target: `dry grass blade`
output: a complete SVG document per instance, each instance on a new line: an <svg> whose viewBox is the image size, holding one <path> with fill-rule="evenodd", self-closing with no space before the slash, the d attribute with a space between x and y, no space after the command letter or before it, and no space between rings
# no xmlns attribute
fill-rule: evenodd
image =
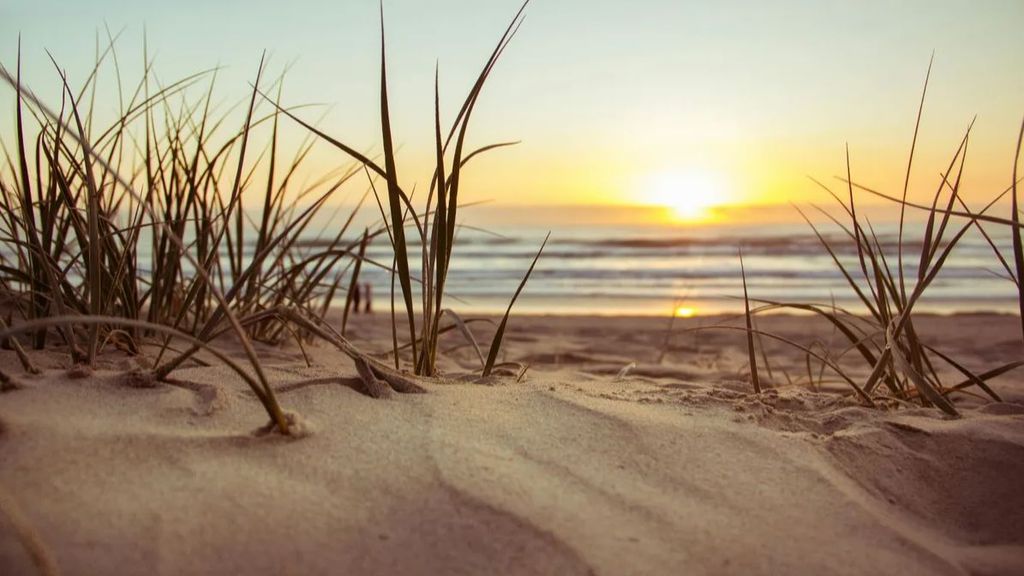
<svg viewBox="0 0 1024 576"><path fill-rule="evenodd" d="M360 243L358 257L355 262L346 298L342 319L341 334L345 335L349 316L353 303L355 295L359 287L358 283L361 267L369 240L368 230L364 232Z"/></svg>
<svg viewBox="0 0 1024 576"><path fill-rule="evenodd" d="M487 365L476 339L466 322L456 313L450 309L443 309L442 314L450 317L453 321L455 327L472 347L482 367Z"/></svg>
<svg viewBox="0 0 1024 576"><path fill-rule="evenodd" d="M1018 230L1024 227L1024 223L1009 218L987 215L985 210L977 212L937 209L934 210L940 214L946 214L970 220L972 223L980 221L1007 226ZM856 182L849 182L853 187L872 195L898 204L902 203L907 207L923 211L933 211L930 206L908 201L904 203L898 198ZM990 202L990 206L1012 191L1012 186L1006 189ZM1015 184L1019 183L1022 178L1013 180ZM848 181L844 178L839 178L843 183Z"/></svg>
<svg viewBox="0 0 1024 576"><path fill-rule="evenodd" d="M947 388L944 392L944 394L963 389L973 385L977 385L978 382L987 382L987 381L1024 366L1024 360L1011 362L977 375L972 375L967 379Z"/></svg>
<svg viewBox="0 0 1024 576"><path fill-rule="evenodd" d="M1011 221L1013 225L1011 229L1016 279L1018 294L1019 311L1021 318L1022 335L1024 335L1024 242L1021 237L1019 203L1017 189L1018 179L1017 174L1021 150L1024 139L1024 120L1021 127L1018 137L1014 159L1011 201Z"/></svg>
<svg viewBox="0 0 1024 576"><path fill-rule="evenodd" d="M970 383L979 387L993 400L997 402L1002 402L1002 398L991 389L986 383L984 379L976 375L947 355L930 346L926 346L927 349L939 357L966 377ZM1006 366L1011 366L1015 364L1019 365L1024 364L1023 361L1018 363L1011 363ZM947 394L944 390L943 395Z"/></svg>
<svg viewBox="0 0 1024 576"><path fill-rule="evenodd" d="M944 412L953 416L960 415L950 402L932 386L928 379L919 372L906 357L897 341L891 324L886 334L887 349L891 354L897 368L908 377L927 400L937 406Z"/></svg>
<svg viewBox="0 0 1024 576"><path fill-rule="evenodd" d="M21 40L19 34L18 43L18 55L15 85L17 102L16 111L18 162L22 199L23 219L26 225L29 240L35 242L38 236L36 225L35 213L32 209L33 203L31 180L29 173L25 143L23 115L24 101L21 79ZM39 259L39 246L35 245L29 252L29 263L32 285L32 318L41 317L46 314L46 303L42 294L47 290L43 284L41 266ZM42 348L45 340L45 333L35 333L34 342L36 348ZM7 81L11 82L10 76L6 76Z"/></svg>
<svg viewBox="0 0 1024 576"><path fill-rule="evenodd" d="M756 394L760 394L762 390L758 376L757 363L754 342L754 331L748 293L744 262L743 261L742 249L740 249L739 256L744 295L745 316L747 345L751 382Z"/></svg>
<svg viewBox="0 0 1024 576"><path fill-rule="evenodd" d="M393 245L396 261L396 268L406 310L410 340L413 344L411 350L414 365L417 365L416 328L411 279L404 222L402 195L399 185L393 145L387 89L385 33L384 35L383 4L381 1L381 46L380 112L385 163L385 177L387 182L388 200L392 225Z"/></svg>
<svg viewBox="0 0 1024 576"><path fill-rule="evenodd" d="M526 284L550 237L550 232L548 232L541 246L513 296L503 317L497 328L490 347L486 363L481 374L485 377L489 376L494 366L501 347L502 340L509 316L516 301Z"/></svg>
<svg viewBox="0 0 1024 576"><path fill-rule="evenodd" d="M830 243L824 237L817 228L800 208L793 206L812 229L819 241L843 276L847 283L854 291L860 300L875 319L881 320L881 308L866 295L844 266ZM858 242L857 247L859 257L864 258L866 254L872 261L873 267L877 271L877 263L872 252L866 242L862 243ZM872 297L876 299L879 297L877 292L872 292ZM858 240L862 237L858 235Z"/></svg>
<svg viewBox="0 0 1024 576"><path fill-rule="evenodd" d="M931 71L934 60L934 52L930 59L920 100L907 166L903 190L899 221L898 241L897 245L898 255L898 270L900 293L903 299L906 300L906 294L903 264L903 240L906 202L911 172L923 111Z"/></svg>
<svg viewBox="0 0 1024 576"><path fill-rule="evenodd" d="M441 130L439 83L439 70L435 67L434 116L435 157L436 161L434 183L429 190L426 209L429 214L431 207L431 200L436 188L438 202L433 225L430 229L429 242L429 250L424 237L423 264L423 275L426 282L424 293L424 332L423 373L432 373L434 369L439 328L450 249L448 245L447 227L447 182L445 174L445 158Z"/></svg>
<svg viewBox="0 0 1024 576"><path fill-rule="evenodd" d="M86 272L89 295L89 312L94 316L102 314L102 306L104 282L101 270L100 231L99 225L100 209L99 189L93 171L93 159L95 155L92 149L80 116L77 103L64 74L58 67L66 94L70 100L71 108L83 151L82 165L84 170L87 199L86 215L88 228L88 242L86 248L88 255ZM95 358L99 336L99 325L92 325L87 348L87 362L91 365Z"/></svg>
<svg viewBox="0 0 1024 576"><path fill-rule="evenodd" d="M362 381L367 394L373 398L382 399L390 398L392 394L391 390L384 382L377 378L372 369L366 360L362 358L357 358L353 360L357 373Z"/></svg>
<svg viewBox="0 0 1024 576"><path fill-rule="evenodd" d="M830 312L817 305L800 303L787 303L761 299L751 299L752 301L764 303L775 308L785 308L810 312L826 318L860 353L867 363L874 365L877 360L875 356L867 346L863 336L858 334L852 322L845 322L834 311ZM847 315L852 317L852 313Z"/></svg>
<svg viewBox="0 0 1024 576"><path fill-rule="evenodd" d="M41 371L30 358L16 338L5 339L0 340L6 347L10 347L16 354L25 372L32 374L39 374ZM0 318L0 329L7 329L8 325L6 321Z"/></svg>

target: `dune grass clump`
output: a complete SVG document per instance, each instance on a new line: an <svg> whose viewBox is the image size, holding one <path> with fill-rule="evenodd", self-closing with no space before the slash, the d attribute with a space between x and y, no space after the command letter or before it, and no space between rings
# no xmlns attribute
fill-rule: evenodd
<svg viewBox="0 0 1024 576"><path fill-rule="evenodd" d="M330 196L357 172L355 167L297 190L292 178L311 150L312 140L303 143L288 165L279 165L278 111L259 116L255 89L250 98L242 127L233 131L226 127L230 114L215 115L211 110L216 71L201 72L165 86L154 80L149 59L139 83L125 95L118 70L118 114L106 127L94 117L97 77L107 58L117 63L113 37L81 89L73 90L58 66L62 92L59 112L41 102L21 81L20 58L15 73L0 67L0 74L17 95L14 157L5 145L10 172L0 179L2 271L0 286L5 312L15 319L0 328L0 338L17 352L27 370L34 371L17 335L29 334L31 348L42 349L49 341L65 346L75 364L88 365L108 346L135 354L145 345L157 346L157 379L162 379L200 348L222 358L244 378L282 431L288 428L251 344L254 339L277 344L286 336L302 337L280 323L245 321L258 312L287 305L322 319L343 276L331 270L352 251L340 245L346 222L325 249L301 249L297 243ZM225 332L234 332L250 361L251 373L215 350L210 343ZM242 196L257 185L264 188L260 222L252 222ZM251 163L254 130L268 124L271 134L257 161ZM209 85L198 98L192 97L193 88L207 80ZM183 353L172 346L182 340L192 347ZM256 183L258 168L266 171L264 182ZM264 76L261 61L256 86ZM300 202L310 205L301 211L294 206Z"/></svg>
<svg viewBox="0 0 1024 576"><path fill-rule="evenodd" d="M522 23L528 0L523 3L494 48L448 129L443 131L440 110L439 73L435 70L434 117L435 168L431 178L424 209L419 213L413 205L412 196L401 185L395 157L393 131L390 117L386 60L386 47L382 12L380 99L381 142L383 153L383 166L355 148L336 139L276 103L277 109L360 164L370 181L394 255L392 277L392 299L393 353L396 369L400 369L400 350L409 350L411 368L415 375L432 376L437 374L438 343L444 315L451 317L453 324L478 351L483 376L489 376L494 369L511 309L527 281L546 243L546 238L522 280L497 328L485 360L466 322L444 304L447 278L455 245L463 171L470 160L485 152L515 144L511 142L494 143L472 150L466 149L466 138L471 118L485 83ZM418 243L421 253L419 277L415 277L410 263L411 251ZM394 312L394 282L396 278L405 318L397 319ZM405 322L409 340L407 346L399 346L398 325ZM419 286L419 309L417 314L414 284ZM383 194L377 192L376 180L383 180Z"/></svg>
<svg viewBox="0 0 1024 576"><path fill-rule="evenodd" d="M217 70L200 72L167 85L156 80L148 55L140 82L125 92L112 36L84 84L75 91L55 61L62 93L59 107L46 106L22 81L20 50L14 73L0 65L0 76L16 92L15 141L4 149L9 170L0 177L0 291L5 319L0 327L0 341L16 352L26 372L38 371L24 347L64 346L76 366L90 367L101 352L112 346L136 355L145 347L156 347L155 366L144 381L166 381L171 373L204 350L226 364L246 381L280 432L290 429L252 344L323 339L353 359L371 395L382 396L381 382L398 393L424 390L401 373L400 350L410 349L412 373L425 376L437 375L438 335L456 328L476 346L484 377L494 370L509 313L538 259L533 261L497 329L485 360L464 320L444 306L445 286L456 236L462 169L477 155L512 143L501 143L466 151L466 132L483 84L522 22L525 2L495 47L446 136L441 129L439 90L434 82L436 164L424 210L418 213L399 181L389 115L383 29L381 39L381 114L384 166L328 136L280 104L282 78L267 83L261 58L240 128L230 129L232 111L216 113L213 96ZM398 282L410 340L400 347L397 320L392 306L395 369L359 350L343 336L360 272L366 264L387 269ZM375 196L377 178L385 182L387 211L377 195L383 222L355 239L346 239L358 206L328 233L312 231L314 220L342 187L364 173ZM314 181L298 184L297 177L319 137L347 153L353 162ZM117 74L117 115L103 127L95 114L99 71L110 60ZM281 116L295 120L310 131L290 160L281 157L279 130ZM366 258L367 244L386 234L394 251L391 266ZM239 341L249 362L246 368L214 344L229 333ZM337 295L348 291L339 333L325 318ZM422 249L421 277L412 275L410 224ZM421 286L420 322L414 307L414 284ZM442 327L442 316L452 317L453 324Z"/></svg>
<svg viewBox="0 0 1024 576"><path fill-rule="evenodd" d="M745 328L752 385L759 392L754 336L770 338L801 349L807 354L809 375L811 358L843 379L866 404L889 400L933 406L952 416L959 414L949 395L975 387L994 401L1002 400L987 382L1024 364L1020 360L977 373L929 343L914 325L914 309L941 271L947 259L967 232L975 227L988 242L1015 287L1024 312L1024 292L1021 281L1024 264L1017 200L1017 167L1024 130L1024 125L1018 139L1012 184L978 212L971 211L960 195L972 121L940 178L929 206L907 201L910 176L927 85L926 78L901 196L885 194L854 182L848 150L846 155L845 200L823 183L817 182L841 206L845 221L820 208L814 207L836 225L852 246L856 258L853 267L842 263L840 248L827 239L804 212L800 211L867 314L856 313L828 303L795 303L753 299L748 296L744 270ZM772 333L759 331L751 325L753 315L774 310L793 310L813 313L826 318L846 341L847 347L836 355L817 351ZM857 212L855 189L893 201L900 206L895 263L885 252L872 223ZM928 212L918 254L908 254L905 232L905 211L910 207ZM1010 227L1013 239L1013 256L1011 261L983 227L983 221ZM865 381L857 382L839 361L849 355L860 358L871 371ZM1011 219L988 216L988 211L1008 193L1012 192ZM944 363L962 376L957 383L944 383L936 366ZM905 264L913 255L916 271ZM753 300L759 306L750 308Z"/></svg>

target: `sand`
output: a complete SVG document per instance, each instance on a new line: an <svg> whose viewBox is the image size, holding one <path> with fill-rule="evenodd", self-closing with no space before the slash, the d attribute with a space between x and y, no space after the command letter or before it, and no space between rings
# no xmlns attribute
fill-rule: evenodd
<svg viewBox="0 0 1024 576"><path fill-rule="evenodd" d="M1024 564L1024 388L1017 373L992 381L1004 403L961 397L959 420L925 408L867 409L846 395L785 383L806 374L803 355L770 345L775 389L752 395L744 370L744 349L736 334L676 334L659 363L666 339L664 319L521 317L511 322L505 358L530 363L526 378L424 385L428 393L373 400L346 386L356 374L350 362L324 346L310 349L314 366L306 366L297 348L260 349L283 405L298 414L310 433L299 440L253 433L267 418L240 380L221 367L189 367L173 374L183 386L129 387L122 376L133 364L118 353L107 354L91 375L69 379L64 356L53 352L29 352L45 371L39 376L21 375L13 353L3 352L0 363L17 376L21 388L0 394L0 574L25 573L104 574L1021 574ZM1006 316L923 317L917 326L927 339L975 369L1020 358L1019 320ZM803 316L763 318L761 326L807 340L831 338L828 328ZM353 335L376 350L386 348L389 335L383 316L354 318ZM452 334L444 367L450 374L470 370L476 356ZM288 384L323 376L344 376L340 382L295 387ZM701 321L678 321L677 330Z"/></svg>

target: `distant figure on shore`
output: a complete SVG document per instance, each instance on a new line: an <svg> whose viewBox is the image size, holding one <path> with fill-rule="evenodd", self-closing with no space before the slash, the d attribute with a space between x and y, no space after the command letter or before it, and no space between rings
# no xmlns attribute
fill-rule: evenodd
<svg viewBox="0 0 1024 576"><path fill-rule="evenodd" d="M363 312L368 314L372 314L372 285L369 283L357 283L354 288L351 300L351 313L356 314ZM365 302L365 306L360 305Z"/></svg>

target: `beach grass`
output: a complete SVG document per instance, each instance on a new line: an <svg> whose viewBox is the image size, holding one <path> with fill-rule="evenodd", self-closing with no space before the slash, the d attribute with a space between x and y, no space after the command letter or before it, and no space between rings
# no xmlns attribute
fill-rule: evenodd
<svg viewBox="0 0 1024 576"><path fill-rule="evenodd" d="M501 56L513 39L523 21L528 0L521 5L499 39L448 129L442 128L439 80L439 71L435 69L434 122L435 165L424 209L420 212L413 206L412 197L401 185L394 153L394 139L389 106L384 18L382 10L380 98L381 143L384 160L383 166L351 146L331 136L275 103L278 110L361 165L375 194L394 257L392 304L395 299L395 279L409 339L405 346L400 346L397 335L399 319L393 312L393 352L396 370L401 368L400 351L409 350L412 373L423 376L437 375L438 342L442 329L441 320L446 314L455 319L455 327L477 348L476 340L467 324L445 307L446 284L456 241L463 173L470 160L486 152L516 144L512 142L493 143L470 151L466 147L466 139L471 119L484 86ZM493 368L512 306L525 285L536 263L536 258L527 271L495 333L488 356L482 367L482 375L488 376ZM415 278L409 263L411 243L408 229L422 250L419 278ZM417 312L413 284L420 285L420 306ZM383 201L374 181L378 179L385 181Z"/></svg>
<svg viewBox="0 0 1024 576"><path fill-rule="evenodd" d="M357 366L397 391L422 391L403 375L402 351L410 351L408 371L419 376L437 376L438 339L454 328L476 347L484 377L493 371L511 309L539 258L540 251L519 285L484 358L467 321L445 306L446 282L458 229L463 170L475 156L515 143L503 142L468 151L465 136L484 83L522 23L526 1L500 37L450 128L442 131L438 81L434 92L436 165L425 207L418 211L400 183L388 102L388 86L382 9L380 97L383 166L298 118L299 108L281 105L282 77L268 81L264 58L258 64L240 128L230 130L231 112L214 112L217 70L207 70L166 85L157 81L146 49L142 78L126 93L112 36L83 85L73 90L58 63L53 61L61 87L60 107L45 104L22 82L20 50L14 72L0 67L0 76L16 92L16 142L4 149L10 169L0 180L0 237L3 247L0 291L10 320L0 327L0 339L16 351L25 371L37 371L19 338L27 334L29 347L64 346L74 365L93 366L98 355L113 347L137 355L145 347L156 351L150 380L163 381L202 351L217 357L246 381L282 434L289 425L252 344L323 339L352 357ZM397 283L404 318L392 316L394 369L368 356L344 337L363 266L387 269ZM312 225L338 191L364 174L381 210L382 221L353 240L349 228L367 197L312 236ZM350 156L350 162L310 183L295 181L317 141L326 141ZM94 114L99 70L112 61L117 75L118 107L116 118L102 128ZM290 159L281 150L281 118L293 119L309 131ZM386 234L393 253L391 266L367 259L367 245ZM229 334L241 345L249 364L247 369L219 350L216 341ZM337 293L346 292L340 332L325 321ZM423 253L418 279L409 264L414 244ZM407 323L408 339L400 344L397 327ZM419 285L422 300L417 311L413 285ZM383 201L377 193L376 180L383 180Z"/></svg>
<svg viewBox="0 0 1024 576"><path fill-rule="evenodd" d="M551 236L546 237L513 294L484 355L470 325L482 319L464 319L447 305L447 283L460 225L464 170L474 157L516 143L500 142L469 150L467 133L483 88L522 24L528 1L521 5L493 48L450 125L441 122L440 71L435 69L433 101L434 167L425 201L419 209L400 178L389 100L384 14L381 10L379 95L380 157L373 158L302 119L301 107L287 106L281 100L283 77L268 81L264 58L256 69L240 128L229 129L230 114L212 110L217 70L207 70L166 85L155 81L148 55L142 78L126 94L117 68L118 116L102 129L93 115L98 70L117 55L113 36L83 86L74 91L55 61L63 98L55 111L21 83L20 53L14 73L0 67L0 75L16 92L14 157L5 146L10 171L0 181L3 276L0 289L12 318L0 327L0 339L16 352L26 372L38 371L24 347L39 349L51 343L65 347L74 364L89 366L109 346L138 354L145 345L156 349L151 378L160 382L203 350L225 362L245 380L282 433L288 426L252 343L281 344L314 340L325 341L354 359L369 391L383 381L395 391L422 391L405 376L437 377L440 335L455 330L475 351L483 378L495 371L511 312ZM843 242L828 238L802 209L798 209L864 310L856 312L825 303L772 301L756 298L740 251L746 353L752 390L758 394L775 379L764 339L798 347L806 356L809 383L814 383L812 361L837 375L866 404L914 401L957 415L950 394L975 386L995 401L1000 397L986 382L1021 365L1018 361L976 372L929 343L914 324L914 310L964 235L974 228L984 237L1015 290L1024 314L1024 251L1018 202L1018 168L1024 125L1019 133L1010 186L980 210L971 210L960 195L973 121L969 124L927 204L910 201L910 183L931 68L928 64L900 194L887 194L856 182L848 148L843 196L815 179L840 207L841 216L813 207L842 232ZM391 277L392 366L365 353L345 336L354 299L364 266L383 268ZM758 328L756 315L781 309L816 314L828 320L847 345L838 355L819 343L805 345ZM887 254L871 222L858 211L857 192L895 202L900 210L895 262ZM348 163L312 182L298 185L295 179L318 141L344 153ZM311 241L311 225L341 188L356 184L365 176L367 191L356 207L333 219ZM927 212L918 254L910 254L904 220L909 209ZM280 131L284 118L305 128L306 136L289 159L282 153ZM379 223L358 233L351 230L355 214L372 194L380 213ZM214 343L230 333L241 344L250 368L228 361ZM368 245L385 235L391 250L391 264L367 258ZM326 319L337 294L346 294L339 330ZM1013 245L1007 249L994 240L986 226L1009 227ZM870 370L867 379L857 380L843 362L857 356ZM937 364L949 366L964 379L951 385L940 380ZM988 214L1009 193L1010 217ZM855 264L843 263L851 248ZM410 262L419 250L418 271Z"/></svg>
<svg viewBox="0 0 1024 576"><path fill-rule="evenodd" d="M58 113L43 103L21 83L20 58L16 73L0 72L17 93L17 178L0 182L6 218L2 221L5 265L4 296L8 310L22 321L6 328L4 338L31 332L33 348L42 349L51 338L67 348L75 364L91 365L102 350L110 345L137 354L144 343L157 345L156 361L172 356L154 370L156 379L162 379L200 349L213 351L209 343L224 330L234 332L251 364L252 375L237 369L283 432L288 427L251 343L255 339L274 341L277 335L270 327L240 321L252 312L286 303L313 312L324 291L318 289L317 267L333 254L329 250L295 264L294 243L330 194L356 171L343 174L305 210L297 213L284 208L286 177L275 187L274 160L277 144L276 114L257 118L254 89L242 128L213 145L209 132L225 120L209 114L215 73L198 74L152 92L149 68L113 123L99 131L91 115L95 103L82 104L82 97L92 90L96 70L76 93L60 72L64 100ZM247 261L243 254L246 226L242 196L254 169L245 163L251 133L257 124L273 123L264 215L255 240L256 254ZM207 77L211 87L197 100L189 100L186 89ZM25 123L26 112L37 122L33 145L28 144ZM182 352L172 352L171 339L188 339L192 347ZM221 175L233 170L231 189L220 190ZM149 251L148 270L140 269L140 250ZM303 158L302 149L288 171L294 171ZM95 68L115 49L112 43ZM318 192L302 189L298 197ZM264 72L261 61L256 84Z"/></svg>
<svg viewBox="0 0 1024 576"><path fill-rule="evenodd" d="M847 242L840 246L828 238L802 209L794 207L814 232L824 253L831 259L864 311L852 311L826 303L772 301L750 297L747 282L748 275L740 253L745 327L717 325L692 330L724 329L745 331L751 383L755 393L761 393L762 384L758 374L755 338L770 338L800 349L807 357L808 383L813 385L812 359L820 363L819 376L827 367L849 385L866 404L914 402L936 408L954 417L959 414L950 395L975 387L994 402L1002 399L988 384L989 380L1024 365L1021 361L1010 362L978 373L928 342L928 335L920 333L914 322L914 307L924 296L963 237L974 227L986 240L1015 289L1024 313L1024 292L1021 281L1024 262L1017 195L1017 169L1024 133L1024 124L1019 132L1011 185L979 211L971 211L960 194L973 120L968 126L927 205L908 200L910 178L931 68L930 62L919 106L901 195L886 194L855 182L848 147L845 177L837 178L846 185L846 200L828 186L811 178L839 204L844 220L817 206L813 207L841 232ZM848 344L837 356L825 349L818 353L811 347L756 328L754 318L757 314L787 310L814 314L827 319ZM857 211L856 190L896 203L900 210L895 262L890 262L872 224ZM906 210L922 210L927 214L914 275L907 272ZM984 223L1008 227L1012 238L1012 253L1008 257L984 227ZM854 378L850 366L839 361L853 353L871 370L863 382ZM988 215L989 209L1011 192L1011 216L1007 218ZM937 365L944 362L963 378L954 384L943 383ZM844 264L842 254L854 253L854 266Z"/></svg>

